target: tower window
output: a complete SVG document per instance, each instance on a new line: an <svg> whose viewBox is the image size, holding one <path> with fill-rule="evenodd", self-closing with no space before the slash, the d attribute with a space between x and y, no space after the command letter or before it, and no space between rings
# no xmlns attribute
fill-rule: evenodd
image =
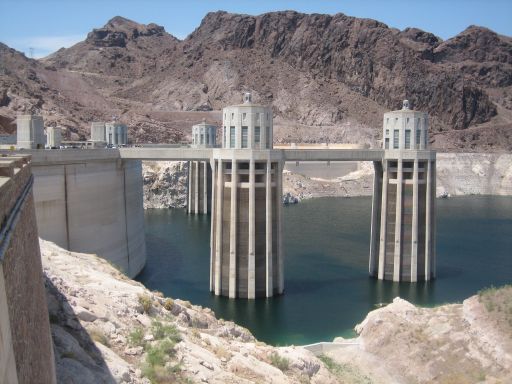
<svg viewBox="0 0 512 384"><path fill-rule="evenodd" d="M269 149L271 145L270 144L271 140L270 133L270 128L268 125L266 128L266 148Z"/></svg>
<svg viewBox="0 0 512 384"><path fill-rule="evenodd" d="M242 138L241 147L244 148L248 148L248 127L246 126L242 126Z"/></svg>
<svg viewBox="0 0 512 384"><path fill-rule="evenodd" d="M389 138L386 137L385 140L385 149L389 149Z"/></svg>
<svg viewBox="0 0 512 384"><path fill-rule="evenodd" d="M235 146L235 128L236 127L232 126L230 128L230 148L234 148Z"/></svg>
<svg viewBox="0 0 512 384"><path fill-rule="evenodd" d="M386 129L385 134L387 136L389 136L389 129Z"/></svg>
<svg viewBox="0 0 512 384"><path fill-rule="evenodd" d="M255 126L254 129L254 143L257 145L261 144L260 143L260 128L259 126Z"/></svg>
<svg viewBox="0 0 512 384"><path fill-rule="evenodd" d="M397 129L394 130L393 145L393 149L398 149L399 147L399 130Z"/></svg>
<svg viewBox="0 0 512 384"><path fill-rule="evenodd" d="M416 148L419 148L420 147L421 135L421 131L422 130L418 129L416 131Z"/></svg>
<svg viewBox="0 0 512 384"><path fill-rule="evenodd" d="M405 133L405 149L410 149L411 132L410 130L406 130Z"/></svg>
<svg viewBox="0 0 512 384"><path fill-rule="evenodd" d="M202 132L200 135L200 143L201 145L204 144L204 135Z"/></svg>
<svg viewBox="0 0 512 384"><path fill-rule="evenodd" d="M242 119L245 120L246 118L246 113L243 113L242 115Z"/></svg>

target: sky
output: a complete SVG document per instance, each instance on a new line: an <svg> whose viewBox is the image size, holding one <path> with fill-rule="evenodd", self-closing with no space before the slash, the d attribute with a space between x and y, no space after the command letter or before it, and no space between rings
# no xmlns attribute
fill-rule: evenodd
<svg viewBox="0 0 512 384"><path fill-rule="evenodd" d="M89 31L102 26L111 18L118 15L146 24L152 22L164 26L167 31L182 40L198 26L203 18L210 11L224 10L229 12L256 15L267 12L281 10L294 10L306 13L324 13L329 14L342 13L352 16L376 19L394 28L416 27L431 32L444 39L452 37L464 30L468 25L478 25L487 27L501 34L512 36L512 0L349 0L298 0L294 1L282 0L219 0L187 0L183 1L163 0L0 0L0 41L24 53L28 56L43 57L63 47L68 47L84 39Z"/></svg>

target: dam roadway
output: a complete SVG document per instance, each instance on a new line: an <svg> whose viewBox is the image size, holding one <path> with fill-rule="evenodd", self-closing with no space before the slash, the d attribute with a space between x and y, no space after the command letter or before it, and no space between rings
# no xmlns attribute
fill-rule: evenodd
<svg viewBox="0 0 512 384"><path fill-rule="evenodd" d="M270 153L273 153L272 157L281 154L280 158L284 161L381 161L383 158L384 151L380 149L274 149L270 150L262 150L256 151L264 157ZM122 159L132 159L152 161L206 161L210 159L216 151L221 151L224 153L229 153L236 159L238 153L242 154L246 154L246 149L235 149L231 150L216 148L205 148L197 149L180 147L176 148L123 148L119 149L119 154Z"/></svg>

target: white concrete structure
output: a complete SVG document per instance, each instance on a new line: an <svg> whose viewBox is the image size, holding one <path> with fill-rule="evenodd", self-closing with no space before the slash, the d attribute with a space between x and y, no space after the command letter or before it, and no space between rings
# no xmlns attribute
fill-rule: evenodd
<svg viewBox="0 0 512 384"><path fill-rule="evenodd" d="M128 144L128 129L126 125L118 122L111 122L105 124L105 134L107 145L116 145L114 146L124 145Z"/></svg>
<svg viewBox="0 0 512 384"><path fill-rule="evenodd" d="M44 149L46 141L44 134L44 124L42 116L38 115L17 115L17 149Z"/></svg>
<svg viewBox="0 0 512 384"><path fill-rule="evenodd" d="M144 266L146 258L142 193L142 171L141 162L137 160L120 160L117 151L80 151L46 151L40 155L34 153L33 173L35 177L34 194L37 222L40 237L54 242L64 248L72 251L98 254L115 264L130 277L137 275Z"/></svg>
<svg viewBox="0 0 512 384"><path fill-rule="evenodd" d="M228 107L223 109L223 149L214 149L211 162L213 186L212 199L212 221L210 277L210 290L216 294L233 298L245 298L270 297L277 294L282 294L284 289L283 264L281 241L282 177L283 160L282 151L272 151L272 113L269 107L253 104L250 94L246 94L242 105Z"/></svg>
<svg viewBox="0 0 512 384"><path fill-rule="evenodd" d="M435 166L436 152L428 149L428 114L410 110L408 101L404 100L403 109L384 114L383 135L384 156L382 162L374 162L375 171L369 268L370 275L382 280L403 281L413 282L435 278Z"/></svg>
<svg viewBox="0 0 512 384"><path fill-rule="evenodd" d="M217 127L214 125L208 124L204 121L200 123L192 126L192 148L207 148L216 146L216 137Z"/></svg>
<svg viewBox="0 0 512 384"><path fill-rule="evenodd" d="M272 111L270 107L265 107L260 105L254 104L250 93L244 94L244 104L232 106L223 109L223 125L222 148L231 149L272 149L273 127Z"/></svg>
<svg viewBox="0 0 512 384"><path fill-rule="evenodd" d="M61 144L62 140L62 136L61 129L60 127L47 127L46 132L46 146L52 148L59 148Z"/></svg>
<svg viewBox="0 0 512 384"><path fill-rule="evenodd" d="M91 125L91 140L96 146L107 145L112 145L117 146L124 145L128 144L128 129L126 125L118 122L92 122Z"/></svg>
<svg viewBox="0 0 512 384"><path fill-rule="evenodd" d="M188 181L188 192L187 209L188 213L199 214L206 214L210 212L211 208L211 169L208 161L192 161L188 163L189 168ZM216 146L216 139L217 127L207 123L203 120L203 122L192 126L192 148L212 148Z"/></svg>
<svg viewBox="0 0 512 384"><path fill-rule="evenodd" d="M106 138L105 123L103 122L92 122L91 125L91 141L99 143L106 144Z"/></svg>

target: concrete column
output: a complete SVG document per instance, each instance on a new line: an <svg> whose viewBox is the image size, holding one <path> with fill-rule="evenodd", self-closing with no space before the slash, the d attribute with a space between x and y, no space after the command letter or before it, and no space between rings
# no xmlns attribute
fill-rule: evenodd
<svg viewBox="0 0 512 384"><path fill-rule="evenodd" d="M222 237L223 203L224 179L223 161L219 158L218 163L217 171L216 196L217 200L216 205L216 212L215 217L216 223L215 227L216 231L215 248L215 294L220 296L221 292L221 268L222 246Z"/></svg>
<svg viewBox="0 0 512 384"><path fill-rule="evenodd" d="M249 177L249 220L248 227L249 231L248 238L249 239L248 244L248 299L255 299L255 163L253 159L250 160Z"/></svg>
<svg viewBox="0 0 512 384"><path fill-rule="evenodd" d="M278 218L277 223L278 231L277 235L278 265L279 270L278 279L278 293L281 294L284 292L284 259L282 249L282 188L282 180L283 162L279 161L277 164L276 187L276 198Z"/></svg>
<svg viewBox="0 0 512 384"><path fill-rule="evenodd" d="M417 282L417 262L418 240L418 183L419 163L418 159L414 159L413 180L413 202L412 221L411 258L411 271L410 282Z"/></svg>
<svg viewBox="0 0 512 384"><path fill-rule="evenodd" d="M382 166L380 162L373 162L374 168L373 194L372 199L372 208L371 231L370 257L369 260L369 276L375 276L376 272L378 255L378 235L377 235L379 231L378 224L380 209L381 196L382 170Z"/></svg>
<svg viewBox="0 0 512 384"><path fill-rule="evenodd" d="M194 179L194 200L195 198L194 205L194 213L197 214L199 213L199 179L200 175L199 168L199 163L198 161L194 161L194 173L193 171Z"/></svg>
<svg viewBox="0 0 512 384"><path fill-rule="evenodd" d="M436 187L437 183L436 174L436 159L432 163L432 176L431 207L432 214L431 225L432 229L431 230L431 261L432 259L431 268L431 273L433 278L436 278L437 274L436 273L437 268L436 264L437 262L436 241L436 220L437 216L436 197Z"/></svg>
<svg viewBox="0 0 512 384"><path fill-rule="evenodd" d="M215 160L211 160L212 176L212 198L211 205L212 213L210 225L210 231L211 229L210 238L210 292L214 292L214 271L215 249L215 237L214 239L215 233L214 229L215 227L215 218L214 214L216 213L215 206L216 188L215 184L216 176L216 164Z"/></svg>
<svg viewBox="0 0 512 384"><path fill-rule="evenodd" d="M402 159L398 159L397 186L396 202L395 235L394 262L393 281L400 282L400 271L401 249L401 241L402 219L403 191L403 163Z"/></svg>
<svg viewBox="0 0 512 384"><path fill-rule="evenodd" d="M431 162L429 159L427 162L427 172L426 199L426 210L425 241L425 279L426 281L430 280L431 249L431 218L432 182L432 169Z"/></svg>
<svg viewBox="0 0 512 384"><path fill-rule="evenodd" d="M188 195L187 212L190 214L192 211L192 206L191 208L192 202L192 172L193 162L189 161L188 164Z"/></svg>
<svg viewBox="0 0 512 384"><path fill-rule="evenodd" d="M273 269L272 238L272 183L271 181L272 177L271 161L267 159L266 170L266 296L269 297L273 296Z"/></svg>
<svg viewBox="0 0 512 384"><path fill-rule="evenodd" d="M385 261L386 253L386 244L387 210L387 200L388 178L388 160L383 160L383 167L382 190L381 215L380 230L380 237L379 260L378 275L378 279L383 280L384 278Z"/></svg>
<svg viewBox="0 0 512 384"><path fill-rule="evenodd" d="M208 184L207 180L208 170L208 163L206 162L202 162L203 170L203 192L202 190L203 196L203 214L207 214L208 212Z"/></svg>
<svg viewBox="0 0 512 384"><path fill-rule="evenodd" d="M237 229L237 194L238 176L237 161L234 159L232 159L231 180L231 198L230 221L230 251L229 274L229 298L236 298L236 249L237 239L236 235Z"/></svg>

